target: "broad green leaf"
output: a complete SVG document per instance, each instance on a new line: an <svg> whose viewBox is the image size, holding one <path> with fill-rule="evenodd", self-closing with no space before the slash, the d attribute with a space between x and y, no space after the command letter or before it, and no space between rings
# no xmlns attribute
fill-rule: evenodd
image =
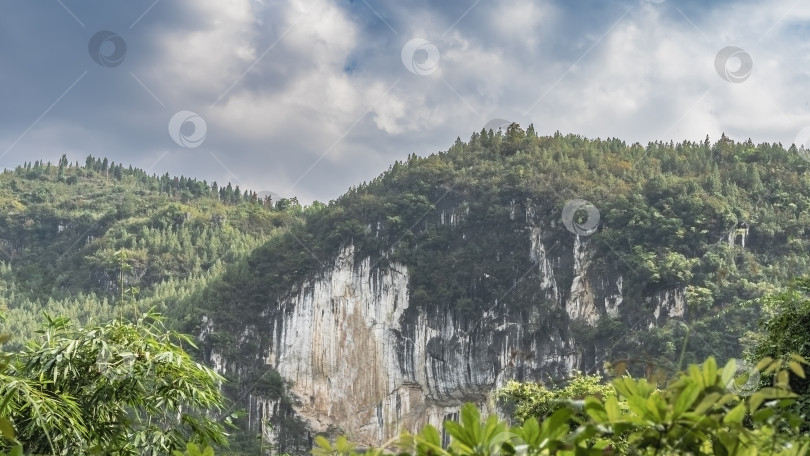
<svg viewBox="0 0 810 456"><path fill-rule="evenodd" d="M441 438L439 433L437 429L432 425L428 424L422 430L419 435L419 436L424 442L439 445L441 444Z"/></svg>
<svg viewBox="0 0 810 456"><path fill-rule="evenodd" d="M609 396L605 401L604 407L608 417L611 422L617 422L621 421L622 417L621 411L619 406L618 401L615 396Z"/></svg>
<svg viewBox="0 0 810 456"><path fill-rule="evenodd" d="M447 455L448 454L441 446L441 438L437 429L431 425L428 424L414 438L417 443L417 454Z"/></svg>
<svg viewBox="0 0 810 456"><path fill-rule="evenodd" d="M325 436L321 435L317 435L314 440L315 446L311 452L315 455L329 455L333 453L333 448L331 443Z"/></svg>
<svg viewBox="0 0 810 456"><path fill-rule="evenodd" d="M349 441L345 435L342 435L337 438L334 446L334 450L341 454L345 455L351 453L355 447L355 445Z"/></svg>
<svg viewBox="0 0 810 456"><path fill-rule="evenodd" d="M648 398L646 402L648 416L652 417L656 423L660 423L664 422L664 415L663 413L666 407L661 397L660 396L654 395Z"/></svg>
<svg viewBox="0 0 810 456"><path fill-rule="evenodd" d="M717 379L717 365L715 360L713 357L709 357L704 363L703 368L703 385L706 387L714 385Z"/></svg>
<svg viewBox="0 0 810 456"><path fill-rule="evenodd" d="M544 438L557 439L570 429L568 423L574 412L568 408L561 408L552 413L552 415L547 418L540 424L541 434Z"/></svg>
<svg viewBox="0 0 810 456"><path fill-rule="evenodd" d="M13 427L10 422L4 418L0 418L0 432L6 439L13 440L15 437L15 432Z"/></svg>
<svg viewBox="0 0 810 456"><path fill-rule="evenodd" d="M764 401L774 399L791 399L798 396L794 393L790 392L783 389L768 387L767 388L763 388L749 397L749 413L754 413L761 405Z"/></svg>
<svg viewBox="0 0 810 456"><path fill-rule="evenodd" d="M532 417L525 421L522 427L516 429L515 431L523 441L531 447L537 447L540 442L540 426L537 420Z"/></svg>
<svg viewBox="0 0 810 456"><path fill-rule="evenodd" d="M681 415L690 408L702 391L698 384L690 384L680 392L675 402L673 411L676 418Z"/></svg>
<svg viewBox="0 0 810 456"><path fill-rule="evenodd" d="M706 412L712 408L718 401L721 397L720 393L713 392L706 395L696 407L694 411L697 414L702 414Z"/></svg>
<svg viewBox="0 0 810 456"><path fill-rule="evenodd" d="M772 374L776 372L781 366L781 361L779 360L773 360L764 371L764 373L768 374Z"/></svg>
<svg viewBox="0 0 810 456"><path fill-rule="evenodd" d="M756 369L761 372L764 372L767 367L770 366L773 361L773 358L769 356L766 356L759 361L756 366Z"/></svg>
<svg viewBox="0 0 810 456"><path fill-rule="evenodd" d="M727 413L723 418L723 423L728 424L740 424L745 416L745 402L741 402Z"/></svg>
<svg viewBox="0 0 810 456"><path fill-rule="evenodd" d="M636 383L636 381L631 378L627 377L622 377L624 378L619 378L613 381L613 385L616 390L618 394L626 398L638 395L638 389Z"/></svg>

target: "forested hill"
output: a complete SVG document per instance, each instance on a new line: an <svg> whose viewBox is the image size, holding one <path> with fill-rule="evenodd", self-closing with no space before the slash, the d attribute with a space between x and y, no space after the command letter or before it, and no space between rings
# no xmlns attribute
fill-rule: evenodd
<svg viewBox="0 0 810 456"><path fill-rule="evenodd" d="M756 322L756 310L740 304L778 289L810 269L810 165L794 147L733 141L724 136L715 142L628 144L618 139L592 140L573 135L538 136L531 125L526 131L514 123L506 132L480 131L464 142L459 139L447 151L394 163L387 172L370 182L356 186L326 207L309 211L304 222L261 246L241 265L222 278L226 285L209 289L197 304L206 313L229 313L220 319L238 328L250 317L267 309L312 276L322 272L343 245L352 244L358 257L370 256L376 268L396 262L409 266L411 308L441 308L473 321L496 304L517 309L542 299L532 278L539 274L529 257L529 226L540 226L550 255L571 250L578 238L560 220L567 201L584 198L598 210L598 225L589 240L600 268L623 276L622 292L627 308L648 313L642 298L660 290L685 289L687 319L699 328L690 341L690 360L697 361L708 352L721 357L740 353L741 325L751 329ZM681 326L662 328L652 341L639 341L649 356L672 360L674 347L683 337ZM570 273L557 284L560 289L570 290L574 278ZM590 334L610 341L610 329ZM578 211L573 222L585 223L586 211ZM620 318L629 324L632 311ZM234 344L222 350L238 350Z"/></svg>
<svg viewBox="0 0 810 456"><path fill-rule="evenodd" d="M89 156L84 164L34 162L0 174L0 308L7 317L3 329L23 341L44 310L83 321L127 317L152 307L168 315L172 326L203 338L204 355L227 360L234 369L225 373L234 399L257 396L284 401L288 413L298 400L289 396L281 375L263 365L282 321L292 310L288 300L327 275L347 249L381 278L400 267L407 270L407 305L402 321L427 315L425 324L438 327L447 320L468 336L501 331L500 320L514 319L519 345L542 347L551 334L560 344L548 350L570 351L584 369L598 368L603 360L642 359L645 364L675 368L683 341L687 342L684 362L698 362L713 354L721 359L741 356L760 312L750 300L778 290L793 278L810 272L810 165L794 147L733 141L628 144L618 139L592 140L573 135L540 136L513 123L506 132L482 131L442 152L395 163L378 178L353 188L330 203L302 207L294 200L272 201L241 189L182 177L158 176ZM300 446L302 420L274 417L275 436ZM438 360L455 349L447 341L425 348ZM474 399L485 390L473 385L462 393ZM663 308L662 303L680 299L683 309ZM527 368L524 378L541 373ZM567 211L577 200L581 210Z"/></svg>
<svg viewBox="0 0 810 456"><path fill-rule="evenodd" d="M628 144L618 139L592 140L573 135L538 136L531 125L526 131L513 123L506 132L480 131L464 142L459 139L446 151L422 157L412 155L377 178L351 189L326 207L310 208L303 222L268 240L211 284L185 301L189 313L206 315L206 325L189 325L186 330L205 335L206 354L231 367L226 369L237 397L254 397L245 407L260 407L262 398L294 404L296 399L284 398L278 381L269 385L261 380L286 376L301 388L295 394L324 405L322 411L308 409L310 423L330 423L353 432L385 433L386 421L358 421L352 429L348 418L375 410L387 417L386 404L399 404L399 391L395 397L326 397L344 392L336 381L344 376L361 388L364 372L405 388L418 387L438 408L461 400L482 400L503 368L526 380L561 374L573 364L581 370L600 370L604 361L624 360L640 373L657 367L673 371L679 363L699 362L712 354L719 359L741 357L761 314L751 300L784 287L792 278L809 273L810 163L794 147L733 141L724 136L715 142ZM384 312L404 312L399 320L380 324L379 316L369 317L365 325L394 325L376 348L394 343L393 354L367 352L373 347L342 354L332 361L321 358L321 347L309 354L306 345L313 342L292 333L298 306L315 306L301 314L323 329L358 310L341 309L358 299L364 309L390 298L395 304ZM274 417L272 434L280 439L300 437L300 424ZM404 311L394 298L383 297L397 288L396 277L407 276L407 302ZM352 338L356 341L378 336L341 327L323 337ZM567 203L583 199L589 203L563 221ZM365 365L363 359L396 359L384 368ZM315 380L300 380L317 359L319 371ZM347 247L354 257L353 273L344 269ZM335 312L326 322L306 313ZM336 410L347 403L356 405L341 418ZM267 359L283 373L268 372ZM348 377L343 369L356 369L358 377Z"/></svg>
<svg viewBox="0 0 810 456"><path fill-rule="evenodd" d="M158 311L169 311L172 303L205 284L237 259L245 255L280 229L301 215L302 209L295 199L273 200L228 184L221 187L191 178L149 175L145 171L88 156L84 164L70 162L64 157L56 164L34 161L0 174L0 308L6 315L6 330L14 334L16 344L29 335L36 322L41 321L43 311L76 318L85 323L90 317L99 322L156 306Z"/></svg>
<svg viewBox="0 0 810 456"><path fill-rule="evenodd" d="M591 240L612 267L627 272L627 293L640 296L645 290L688 285L691 318L719 313L727 307L771 291L808 270L808 230L810 219L810 165L793 146L732 141L724 137L715 142L628 144L618 139L590 140L572 135L537 136L532 126L525 131L515 124L505 132L475 132L467 143L459 140L447 151L396 163L380 177L351 189L326 207L318 203L304 209L294 200L274 201L240 189L183 177L158 176L89 156L84 163L28 163L0 174L0 308L8 309L10 324L24 328L43 308L73 316L114 317L117 303L135 300L166 310L165 301L189 294L265 242L249 259L255 283L240 288L243 293L270 296L289 291L335 255L341 245L353 241L361 254L378 256L381 263L398 260L415 267L411 293L418 305L443 305L474 316L511 286L524 265L511 263L510 253L527 242L499 228L524 230L526 223L509 215L529 202L563 244L573 242L559 218L565 202L576 197L590 201L599 211L600 225ZM441 223L453 210L470 240L460 244L451 225ZM484 287L479 282L483 273L491 278ZM258 309L265 303L250 300Z"/></svg>

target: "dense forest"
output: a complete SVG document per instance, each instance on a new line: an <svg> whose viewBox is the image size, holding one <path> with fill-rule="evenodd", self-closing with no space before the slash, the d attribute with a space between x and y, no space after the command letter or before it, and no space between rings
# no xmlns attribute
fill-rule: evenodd
<svg viewBox="0 0 810 456"><path fill-rule="evenodd" d="M304 211L295 199L273 200L228 184L221 187L191 178L149 175L140 170L88 156L84 164L69 163L64 155L57 165L35 161L4 172L0 177L0 253L2 261L0 268L0 307L7 315L7 330L18 335L17 342L32 334L43 310L87 322L92 316L97 322L124 315L131 317L152 307L164 312L192 290L203 287L207 280L290 224L297 223Z"/></svg>
<svg viewBox="0 0 810 456"><path fill-rule="evenodd" d="M630 307L616 319L603 319L595 326L574 327L592 344L610 347L609 359L628 359L673 368L681 342L687 338L686 361L695 363L711 355L723 359L741 356L762 312L753 300L786 287L792 279L809 273L810 259L806 254L810 240L810 164L793 147L733 141L724 136L715 142L627 144L618 139L592 140L573 135L538 136L531 125L526 131L513 123L505 133L488 131L473 134L467 143L458 139L449 150L424 157L412 155L372 181L359 185L326 206L309 211L304 221L260 246L194 302L204 313L217 315L224 324L223 338L216 339L225 353L243 350L234 356L254 356L225 335L246 323L236 315L254 315L322 269L344 243L354 244L358 257L371 256L376 268L397 261L410 267L410 310L438 307L472 323L495 304L516 311L544 300L528 277L537 275L530 258L516 253L530 250L526 219L514 214L532 213L556 248L569 251L576 240L560 220L564 203L578 197L593 203L601 214L598 229L590 238L602 268L624 274L623 293ZM673 320L647 331L636 331L634 315L652 312L641 296L676 287L684 287L687 299L686 326ZM546 305L548 326L561 320L559 307ZM560 288L569 288L574 277L567 277ZM457 221L448 223L452 212Z"/></svg>
<svg viewBox="0 0 810 456"><path fill-rule="evenodd" d="M726 137L700 142L628 144L618 139L588 139L573 135L541 136L514 123L505 131L476 131L466 143L459 138L447 151L394 163L387 172L326 204L316 202L303 208L295 198L275 201L245 189L183 177L159 176L90 156L83 163L69 163L65 156L56 164L34 161L0 174L0 311L4 316L1 332L12 335L4 350L13 352L38 335L44 313L71 318L77 325L104 324L117 318L134 321L148 309L165 315L167 328L196 336L203 334L203 315L217 322L216 330L201 340L197 357L214 350L249 367L237 377L225 376L223 390L237 406L247 387L281 401L289 414L274 418L285 451L295 452L306 446L305 425L292 414L297 399L289 395L286 381L259 362L267 341L239 338L244 328L308 279L321 274L343 245L354 245L356 257L370 257L373 269L396 263L409 267L410 312L440 308L470 328L491 311L519 313L527 307L544 308L544 321L526 330L530 336L567 322L584 352L603 353L610 366L595 363L590 375L604 374L611 368L643 378L657 372L672 378L678 369L713 357L720 360L784 355L763 347L762 323L778 321L782 308L767 304L810 270L810 165L793 146L733 141ZM599 224L589 237L598 267L622 274L623 313L591 325L572 320L525 278L539 275L531 257L527 224L543 227L545 243L569 252L578 240L560 219L566 202L574 199L585 199L598 209ZM639 328L636 316L652 312L644 296L668 289L684 289L687 308L682 317ZM261 448L251 432L236 432L233 450ZM795 337L789 350L807 356L807 345ZM590 215L581 211L574 214L574 223L584 223ZM571 288L572 277L564 277L559 288ZM676 401L682 386L671 396Z"/></svg>

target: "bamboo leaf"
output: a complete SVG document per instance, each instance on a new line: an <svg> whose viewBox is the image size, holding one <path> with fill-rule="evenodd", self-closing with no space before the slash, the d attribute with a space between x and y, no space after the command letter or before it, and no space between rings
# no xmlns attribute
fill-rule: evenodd
<svg viewBox="0 0 810 456"><path fill-rule="evenodd" d="M800 363L800 362L794 360L788 362L788 365L791 371L799 377L803 379L805 378L805 373L803 368Z"/></svg>
<svg viewBox="0 0 810 456"><path fill-rule="evenodd" d="M0 432L6 439L13 440L15 437L15 432L13 427L10 422L4 418L0 418Z"/></svg>
<svg viewBox="0 0 810 456"><path fill-rule="evenodd" d="M740 424L745 416L745 402L741 402L727 413L723 418L723 423L728 424Z"/></svg>

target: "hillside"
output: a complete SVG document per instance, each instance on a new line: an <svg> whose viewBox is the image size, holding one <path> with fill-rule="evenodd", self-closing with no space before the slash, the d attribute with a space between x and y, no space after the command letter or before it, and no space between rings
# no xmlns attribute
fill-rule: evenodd
<svg viewBox="0 0 810 456"><path fill-rule="evenodd" d="M506 132L481 131L465 142L458 139L447 151L394 163L387 172L328 203L302 207L293 200L269 201L239 189L184 177L158 176L91 157L83 164L34 162L0 174L0 306L7 317L3 328L24 341L44 310L79 319L102 321L154 307L169 316L172 326L201 338L201 357L230 379L224 389L246 414L240 425L289 452L308 447L315 432L349 431L359 442L376 443L401 429L453 416L465 400L486 406L491 390L510 379L558 381L576 370L598 372L606 362L621 363L634 373L675 370L685 344L683 363L742 356L760 311L750 300L782 288L791 278L809 273L810 165L791 146L732 141L636 144L563 135L542 136L513 124ZM244 433L245 446L256 439Z"/></svg>
<svg viewBox="0 0 810 456"><path fill-rule="evenodd" d="M203 315L204 324L185 328L204 337L205 357L233 380L231 385L250 412L247 423L281 445L300 445L301 420L286 431L290 416L298 416L312 432L343 430L362 442L379 442L399 429L454 416L463 400L486 404L491 390L511 378L561 380L573 369L596 372L608 361L620 362L635 373L676 370L684 342L684 362L697 362L712 354L720 359L741 356L760 312L749 300L776 290L792 278L808 272L808 223L810 219L810 165L794 149L775 144L736 143L723 136L718 142L627 144L618 139L590 140L572 135L539 136L514 124L504 133L483 131L441 153L399 161L377 179L353 188L328 206L312 209L301 223L264 244L187 302ZM577 199L589 201L599 214L566 209L566 204Z"/></svg>
<svg viewBox="0 0 810 456"><path fill-rule="evenodd" d="M28 163L0 175L0 307L6 315L6 330L17 336L13 343L19 343L28 337L44 311L76 318L83 323L92 317L97 322L155 307L162 312L171 312L174 303L215 276L297 218L302 211L297 202L269 200L228 185L223 187L189 178L149 175L143 171L89 156L84 165L68 163L65 157L56 164L38 162Z"/></svg>

